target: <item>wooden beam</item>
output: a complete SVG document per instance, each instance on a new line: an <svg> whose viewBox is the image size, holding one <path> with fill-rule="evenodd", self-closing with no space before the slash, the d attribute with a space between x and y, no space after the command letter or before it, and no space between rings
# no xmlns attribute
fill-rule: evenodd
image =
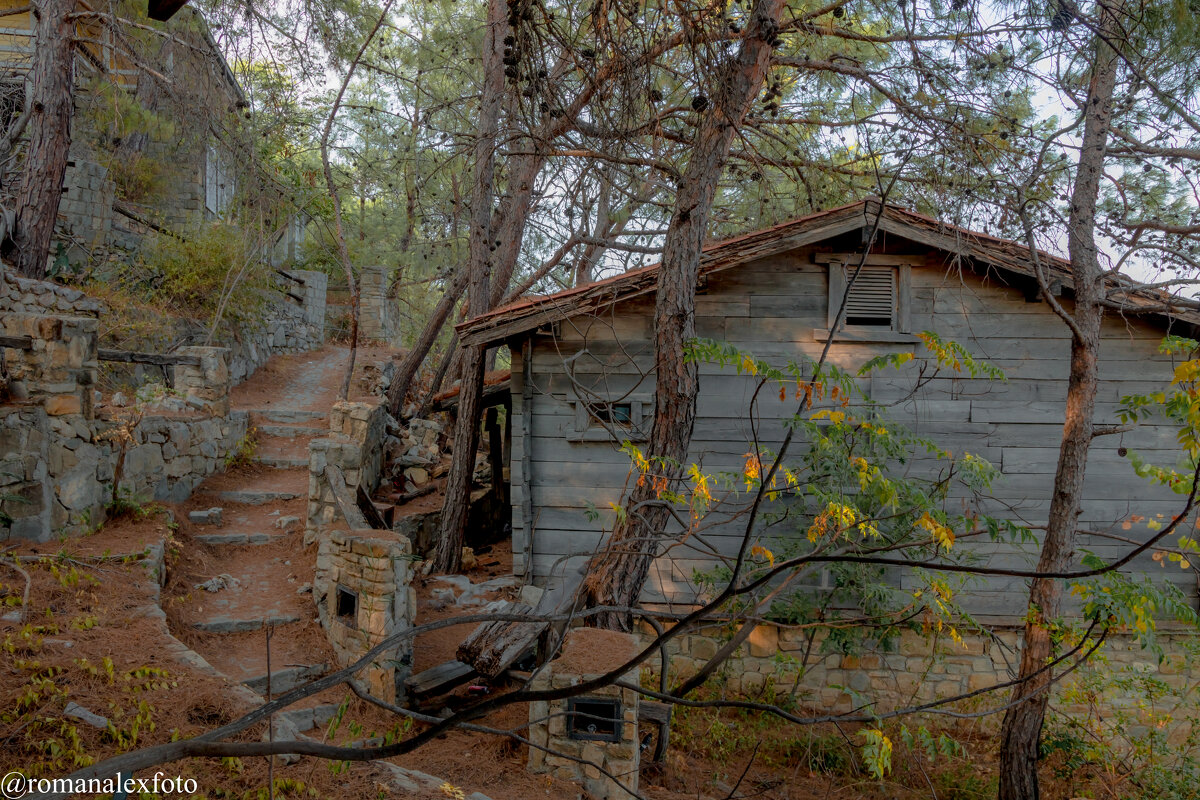
<svg viewBox="0 0 1200 800"><path fill-rule="evenodd" d="M32 349L32 337L28 336L14 336L0 335L0 347L22 350L28 350Z"/></svg>
<svg viewBox="0 0 1200 800"><path fill-rule="evenodd" d="M456 660L451 660L425 670L406 679L404 683L410 698L419 700L443 694L477 676L477 672L469 665Z"/></svg>
<svg viewBox="0 0 1200 800"><path fill-rule="evenodd" d="M870 266L896 266L905 265L921 267L925 265L926 258L925 254L919 255L870 254L867 258L865 265ZM819 264L839 263L851 267L857 267L862 261L862 253L826 253L818 252L813 254L813 262Z"/></svg>
<svg viewBox="0 0 1200 800"><path fill-rule="evenodd" d="M98 352L98 358L103 361L133 363L141 363L159 366L183 365L194 366L200 366L202 362L200 356L160 354L100 348Z"/></svg>
<svg viewBox="0 0 1200 800"><path fill-rule="evenodd" d="M328 464L324 471L324 475L329 484L335 499L350 529L355 530L369 529L370 527L363 513L359 508L354 495L352 495L347 485L344 474L336 465Z"/></svg>
<svg viewBox="0 0 1200 800"><path fill-rule="evenodd" d="M527 622L496 621L482 623L460 645L456 653L459 660L470 665L480 674L493 679L497 677L525 654L533 649L540 634L548 625L544 622ZM534 609L525 604L499 600L491 602L483 609L483 613L528 614Z"/></svg>

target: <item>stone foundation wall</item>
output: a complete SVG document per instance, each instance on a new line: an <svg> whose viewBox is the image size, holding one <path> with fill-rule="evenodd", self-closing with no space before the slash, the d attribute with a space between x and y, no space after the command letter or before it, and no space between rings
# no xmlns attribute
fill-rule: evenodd
<svg viewBox="0 0 1200 800"><path fill-rule="evenodd" d="M810 647L803 630L761 624L716 674L729 693L755 698L771 692L793 694L800 705L841 713L873 700L876 710L883 711L948 698L1014 680L1020 659L1020 632L1014 629L996 632L994 639L966 633L960 645L946 637L930 638L906 630L890 651L874 650L852 655L822 653L819 636ZM1194 633L1161 634L1167 653L1163 666L1131 636L1112 634L1104 644L1109 664L1115 669L1127 666L1145 673L1156 673L1171 688L1181 690L1200 679L1200 664L1187 664L1180 647L1171 643ZM709 628L678 637L666 644L671 676L692 676L728 639L728 629ZM644 624L639 631L639 645L644 646L654 639L653 629ZM647 664L657 671L660 659L656 656Z"/></svg>
<svg viewBox="0 0 1200 800"><path fill-rule="evenodd" d="M89 159L83 148L77 144L72 149L71 157L64 178L63 189L58 211L59 219L66 226L64 243L71 247L81 247L85 252L69 256L72 262L85 260L92 249L102 247L106 244L113 225L113 206L116 194L115 183L108 178L108 169Z"/></svg>
<svg viewBox="0 0 1200 800"><path fill-rule="evenodd" d="M346 532L334 531L320 540L313 593L320 621L342 667L352 663L393 633L412 628L417 599L411 585L412 573L411 546L406 538L387 531L357 530ZM408 639L387 650L361 674L372 695L393 703L403 699L403 683L412 670L412 640ZM353 598L353 610L342 607L339 594Z"/></svg>

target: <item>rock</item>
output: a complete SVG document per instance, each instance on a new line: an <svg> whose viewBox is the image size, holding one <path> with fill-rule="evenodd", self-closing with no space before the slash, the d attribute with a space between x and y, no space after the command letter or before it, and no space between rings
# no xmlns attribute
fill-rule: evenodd
<svg viewBox="0 0 1200 800"><path fill-rule="evenodd" d="M455 591L455 595L468 590L473 586L469 578L463 575L443 575L432 578L433 581L441 583L448 584Z"/></svg>
<svg viewBox="0 0 1200 800"><path fill-rule="evenodd" d="M300 518L295 516L283 516L274 522L274 527L285 530L294 525L300 523Z"/></svg>
<svg viewBox="0 0 1200 800"><path fill-rule="evenodd" d="M195 524L221 526L222 524L222 513L223 509L220 507L212 507L205 510L190 511L188 515L189 521Z"/></svg>
<svg viewBox="0 0 1200 800"><path fill-rule="evenodd" d="M129 401L127 397L124 393L118 391L113 394L110 401L110 405L117 407L126 407L129 405Z"/></svg>
<svg viewBox="0 0 1200 800"><path fill-rule="evenodd" d="M520 602L535 608L546 590L544 588L535 586L533 584L522 586L518 598Z"/></svg>
<svg viewBox="0 0 1200 800"><path fill-rule="evenodd" d="M64 710L64 715L77 719L99 729L104 730L109 727L109 720L73 702L68 702Z"/></svg>
<svg viewBox="0 0 1200 800"><path fill-rule="evenodd" d="M239 588L241 582L229 574L225 573L214 577L201 583L193 585L195 589L202 589L206 591L214 593L226 588L233 589Z"/></svg>
<svg viewBox="0 0 1200 800"><path fill-rule="evenodd" d="M497 578L473 585L468 589L462 592L457 601L457 605L462 606L485 605L491 601L485 596L491 593L514 587L519 584L519 578L510 575Z"/></svg>
<svg viewBox="0 0 1200 800"><path fill-rule="evenodd" d="M300 737L300 732L296 724L286 715L278 715L271 722L270 731L263 732L262 741L298 741ZM301 757L297 754L284 754L276 756L285 765L297 763Z"/></svg>
<svg viewBox="0 0 1200 800"><path fill-rule="evenodd" d="M454 604L456 600L454 590L449 587L433 588L430 593L430 602L434 609L439 610Z"/></svg>
<svg viewBox="0 0 1200 800"><path fill-rule="evenodd" d="M313 588L311 583L305 583L297 589L296 594L301 595L311 593Z"/></svg>
<svg viewBox="0 0 1200 800"><path fill-rule="evenodd" d="M409 480L418 487L422 486L428 483L430 479L429 472L425 469L413 466L404 470L404 477Z"/></svg>
<svg viewBox="0 0 1200 800"><path fill-rule="evenodd" d="M461 569L465 571L472 569L476 566L477 560L472 548L464 546L462 549L461 562Z"/></svg>

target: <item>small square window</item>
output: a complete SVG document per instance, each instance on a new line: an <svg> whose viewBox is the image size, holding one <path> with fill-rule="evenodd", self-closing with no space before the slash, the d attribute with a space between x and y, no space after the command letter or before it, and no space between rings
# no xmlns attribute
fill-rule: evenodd
<svg viewBox="0 0 1200 800"><path fill-rule="evenodd" d="M592 419L603 424L630 426L633 422L633 404L629 402L618 402L614 403L587 403L587 410Z"/></svg>
<svg viewBox="0 0 1200 800"><path fill-rule="evenodd" d="M357 617L358 597L355 592L338 584L336 589L335 600L335 609L337 618L343 623L351 627L357 627Z"/></svg>
<svg viewBox="0 0 1200 800"><path fill-rule="evenodd" d="M574 408L574 426L565 433L569 441L586 441L607 442L619 444L625 441L646 441L651 425L651 412L652 404L649 399L635 397L631 398L626 397L609 401L578 398L569 401Z"/></svg>
<svg viewBox="0 0 1200 800"><path fill-rule="evenodd" d="M615 742L621 741L622 731L622 712L620 700L615 699L579 697L568 699L567 733L570 739Z"/></svg>

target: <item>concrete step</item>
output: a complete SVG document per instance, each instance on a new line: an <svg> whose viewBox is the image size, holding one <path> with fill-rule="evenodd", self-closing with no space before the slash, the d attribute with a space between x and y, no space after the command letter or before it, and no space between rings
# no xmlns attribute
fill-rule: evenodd
<svg viewBox="0 0 1200 800"><path fill-rule="evenodd" d="M281 711L276 717L284 717L295 726L298 731L302 732L324 726L336 716L339 706L335 704L323 704L310 708L298 708Z"/></svg>
<svg viewBox="0 0 1200 800"><path fill-rule="evenodd" d="M214 616L202 622L193 623L192 627L203 632L223 634L230 633L238 633L259 630L266 627L284 625L299 622L301 618L295 615L269 615L271 616L237 619L226 616Z"/></svg>
<svg viewBox="0 0 1200 800"><path fill-rule="evenodd" d="M323 674L327 669L327 663L316 664L288 667L272 671L270 675L270 689L273 696L277 696L281 693L309 682L314 678ZM267 690L268 676L264 674L259 676L243 680L242 684L260 694L265 694Z"/></svg>
<svg viewBox="0 0 1200 800"><path fill-rule="evenodd" d="M293 456L275 455L267 453L255 455L254 461L276 469L291 469L308 466L309 460L307 456Z"/></svg>
<svg viewBox="0 0 1200 800"><path fill-rule="evenodd" d="M264 425L255 426L257 431L261 436L286 438L303 437L321 437L330 434L329 429L324 427L313 427L297 425Z"/></svg>
<svg viewBox="0 0 1200 800"><path fill-rule="evenodd" d="M281 539L287 538L288 534L248 533L224 533L220 534L202 534L194 535L193 539L198 542L209 545L230 545L235 546L258 545L265 545Z"/></svg>
<svg viewBox="0 0 1200 800"><path fill-rule="evenodd" d="M309 423L313 421L328 419L325 411L310 411L278 408L280 409L248 409L249 413L262 418L270 422L287 424L292 423Z"/></svg>
<svg viewBox="0 0 1200 800"><path fill-rule="evenodd" d="M218 496L221 500L231 503L240 503L248 505L262 505L275 502L282 502L305 496L307 493L272 490L232 490L220 492Z"/></svg>

